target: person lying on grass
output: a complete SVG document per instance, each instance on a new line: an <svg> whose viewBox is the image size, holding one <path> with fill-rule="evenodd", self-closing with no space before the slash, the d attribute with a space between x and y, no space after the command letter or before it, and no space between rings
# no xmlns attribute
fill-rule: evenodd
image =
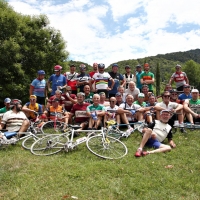
<svg viewBox="0 0 200 200"><path fill-rule="evenodd" d="M141 141L140 145L135 154L136 157L139 157L154 153L165 152L169 151L172 149L170 148L175 148L176 146L172 139L172 133L171 131L172 127L168 124L168 120L169 120L171 116L169 110L162 110L160 113L160 120L155 120L154 123L149 124L148 127L143 128L141 131L143 135L142 141ZM151 148L153 148L156 150L146 151L148 152L143 151L143 148L145 145ZM160 143L163 142L167 137L168 139L169 145L164 144Z"/></svg>

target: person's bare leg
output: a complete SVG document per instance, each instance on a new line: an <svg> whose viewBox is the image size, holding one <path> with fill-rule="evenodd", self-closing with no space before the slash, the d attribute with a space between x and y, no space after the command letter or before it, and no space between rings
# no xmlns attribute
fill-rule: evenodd
<svg viewBox="0 0 200 200"><path fill-rule="evenodd" d="M169 145L161 144L159 148L151 151L148 151L149 154L158 153L164 152L171 151L171 147Z"/></svg>

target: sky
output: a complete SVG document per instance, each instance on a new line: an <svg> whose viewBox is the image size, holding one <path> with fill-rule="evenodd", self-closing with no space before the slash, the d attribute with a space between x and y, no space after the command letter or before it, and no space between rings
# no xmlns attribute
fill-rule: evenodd
<svg viewBox="0 0 200 200"><path fill-rule="evenodd" d="M120 0L7 0L14 10L22 14L35 15L46 14L50 22L50 26L61 31L62 36L67 43L67 50L69 53L69 60L81 61L91 65L95 62L99 63L103 63L107 66L118 61L141 58L174 52L185 51L200 48L200 13L199 8L200 4L199 0Z"/></svg>

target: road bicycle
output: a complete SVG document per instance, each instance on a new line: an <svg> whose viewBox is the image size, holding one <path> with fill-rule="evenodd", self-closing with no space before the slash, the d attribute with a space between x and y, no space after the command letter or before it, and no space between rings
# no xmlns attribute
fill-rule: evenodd
<svg viewBox="0 0 200 200"><path fill-rule="evenodd" d="M104 132L103 128L100 130L75 130L75 128L79 128L81 127L70 125L67 131L67 132L60 134L52 134L40 139L34 143L31 147L31 152L35 155L51 155L59 152L63 150L66 152L72 151L72 150L76 149L78 145L83 143L86 142L86 145L89 150L94 154L100 157L107 159L116 159L124 157L127 153L128 151L126 146L122 142L115 138L108 136L106 136L106 132ZM86 136L74 140L74 133L76 132L86 132L90 133ZM101 132L100 133L94 136L94 134L99 132Z"/></svg>
<svg viewBox="0 0 200 200"><path fill-rule="evenodd" d="M65 123L61 121L64 117L63 118L63 113L56 112L55 115L55 116L54 120L49 121L44 123L41 127L41 132L44 134L58 134L63 133L65 125Z"/></svg>

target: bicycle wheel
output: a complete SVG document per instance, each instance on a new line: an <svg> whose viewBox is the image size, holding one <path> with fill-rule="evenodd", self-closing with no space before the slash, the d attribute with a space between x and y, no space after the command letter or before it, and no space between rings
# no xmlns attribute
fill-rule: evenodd
<svg viewBox="0 0 200 200"><path fill-rule="evenodd" d="M32 135L24 140L23 139L22 145L24 149L30 150L31 147L34 142L41 138L45 136L44 134L39 134L35 135Z"/></svg>
<svg viewBox="0 0 200 200"><path fill-rule="evenodd" d="M125 144L123 143L119 140L115 138L108 136L107 136L105 140L103 139L102 135L96 135L98 136L93 136L88 139L86 143L88 149L94 154L102 158L109 159L118 159L123 157L127 154L128 150Z"/></svg>
<svg viewBox="0 0 200 200"><path fill-rule="evenodd" d="M43 156L48 155L52 155L57 153L61 151L64 147L65 143L69 141L68 135L66 133L64 134L56 134L48 135L36 141L31 147L31 153L33 153L35 155L39 155Z"/></svg>
<svg viewBox="0 0 200 200"><path fill-rule="evenodd" d="M62 128L63 130L64 123L62 122L56 121L58 122L49 121L45 123L44 123L41 128L42 133L45 134L58 134L62 133Z"/></svg>

